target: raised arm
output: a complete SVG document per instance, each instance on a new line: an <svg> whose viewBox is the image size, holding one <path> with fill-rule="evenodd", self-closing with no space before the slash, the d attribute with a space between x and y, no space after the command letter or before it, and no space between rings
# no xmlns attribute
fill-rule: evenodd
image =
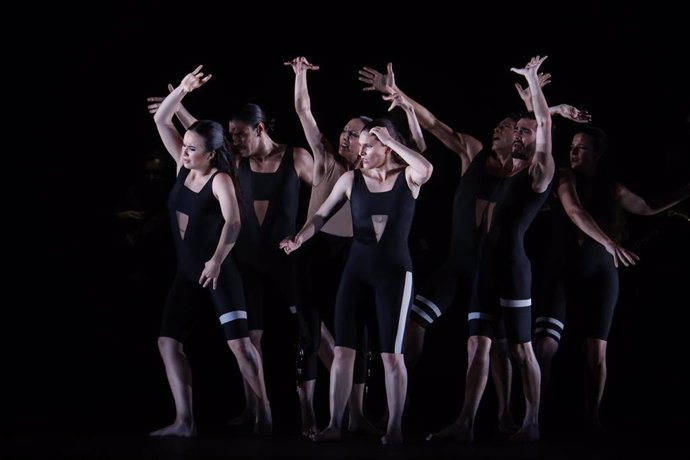
<svg viewBox="0 0 690 460"><path fill-rule="evenodd" d="M307 221L299 232L293 236L285 239L279 243L279 247L289 254L297 249L319 231L332 215L338 211L349 198L352 187L354 175L354 171L349 171L342 175L337 181L328 197L313 216Z"/></svg>
<svg viewBox="0 0 690 460"><path fill-rule="evenodd" d="M390 148L402 158L408 165L405 172L408 184L415 198L417 198L421 186L428 181L432 174L433 170L433 166L424 156L401 143L393 138L385 127L377 126L370 129L370 134L375 135L383 145Z"/></svg>
<svg viewBox="0 0 690 460"><path fill-rule="evenodd" d="M471 135L457 132L435 117L427 108L408 96L397 87L392 67L392 63L388 63L385 75L370 67L363 67L359 72L359 80L369 85L362 88L366 91L376 90L384 94L389 94L391 89L400 93L411 103L420 124L425 129L437 138L449 149L460 157L462 175L466 171L473 159L482 149L482 143Z"/></svg>
<svg viewBox="0 0 690 460"><path fill-rule="evenodd" d="M396 107L400 107L405 113L407 118L409 129L418 152L422 153L426 151L426 145L420 125L413 106L409 99L402 93L390 87L389 93L383 95L383 99L392 102L388 110L389 112Z"/></svg>
<svg viewBox="0 0 690 460"><path fill-rule="evenodd" d="M591 122L591 116L587 111L581 110L569 104L559 104L548 108L552 117L557 115L577 123L587 123ZM527 112L533 112L532 96L529 87L523 88L520 83L515 83L515 87L525 106ZM551 74L547 73L538 73L539 86L542 88L551 82Z"/></svg>
<svg viewBox="0 0 690 460"><path fill-rule="evenodd" d="M216 249L210 259L206 262L199 281L205 287L212 281L212 288L216 289L217 281L221 268L223 262L229 254L235 243L239 234L240 228L240 217L239 208L235 191L231 177L227 174L223 173L219 173L214 177L212 185L212 190L219 203L224 222Z"/></svg>
<svg viewBox="0 0 690 460"><path fill-rule="evenodd" d="M308 91L307 80L307 70L318 70L319 67L309 63L305 57L298 57L283 64L290 65L295 73L295 82L294 95L295 109L300 120L305 136L313 154L313 184L318 185L322 179L330 162L334 161L333 154L334 156L333 148L327 140L319 128L311 110L310 96Z"/></svg>
<svg viewBox="0 0 690 460"><path fill-rule="evenodd" d="M536 148L529 167L529 172L532 179L532 189L539 194L545 191L553 179L555 169L555 165L552 154L551 123L551 118L548 106L543 92L539 84L538 73L539 67L547 57L536 56L529 61L525 68L521 69L514 68L510 70L524 76L527 80L532 97L532 103L537 124L536 135Z"/></svg>
<svg viewBox="0 0 690 460"><path fill-rule="evenodd" d="M202 66L199 66L192 72L185 76L178 87L174 89L161 103L153 118L155 122L160 136L167 150L176 162L179 170L180 164L181 152L183 147L182 138L172 122L172 118L180 103L186 94L201 86L211 78L211 74L206 76L201 72Z"/></svg>
<svg viewBox="0 0 690 460"><path fill-rule="evenodd" d="M620 246L611 239L599 226L591 215L582 205L577 192L575 175L569 170L561 170L558 175L557 194L566 213L572 221L581 231L600 244L613 256L614 264L617 268L620 261L626 266L634 265L639 258L636 254Z"/></svg>
<svg viewBox="0 0 690 460"><path fill-rule="evenodd" d="M620 184L617 184L617 195L623 209L634 214L643 215L654 215L672 207L690 196L690 184L687 184L681 188L666 195L652 199L644 199Z"/></svg>
<svg viewBox="0 0 690 460"><path fill-rule="evenodd" d="M182 125L186 129L198 120L186 110L186 109L180 102L177 107L175 114ZM148 97L147 100L149 103L148 107L149 113L154 114L158 111L162 101L166 98L162 97ZM168 91L171 92L174 90L174 86L172 84L168 84Z"/></svg>

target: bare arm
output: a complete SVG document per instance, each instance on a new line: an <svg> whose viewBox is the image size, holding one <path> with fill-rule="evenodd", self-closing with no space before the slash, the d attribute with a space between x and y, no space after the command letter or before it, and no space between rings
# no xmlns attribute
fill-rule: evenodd
<svg viewBox="0 0 690 460"><path fill-rule="evenodd" d="M305 57L297 57L291 61L285 62L284 65L291 65L295 73L295 81L294 96L295 108L307 140L312 151L313 155L313 184L318 185L323 178L329 161L334 161L333 156L332 148L319 128L311 110L310 96L308 91L307 80L307 70L317 70L320 68L309 63Z"/></svg>
<svg viewBox="0 0 690 460"><path fill-rule="evenodd" d="M345 173L339 178L330 194L311 219L307 221L299 232L292 237L287 238L280 242L279 247L289 254L297 249L319 231L332 215L339 210L342 206L349 198L353 182L354 172L350 171Z"/></svg>
<svg viewBox="0 0 690 460"><path fill-rule="evenodd" d="M622 262L625 266L634 265L639 258L636 254L620 246L611 239L599 226L591 215L582 205L576 190L576 179L572 172L568 170L559 172L557 188L557 193L560 200L566 213L575 225L588 236L603 246L612 256L614 260L614 265L618 268L618 263Z"/></svg>
<svg viewBox="0 0 690 460"><path fill-rule="evenodd" d="M388 110L389 111L396 107L400 107L405 113L407 118L409 129L418 152L422 153L426 151L426 145L420 125L413 106L408 98L402 93L391 88L389 94L383 96L383 100L391 101L391 105Z"/></svg>
<svg viewBox="0 0 690 460"><path fill-rule="evenodd" d="M687 184L683 187L662 197L651 200L645 200L628 189L621 184L617 184L617 196L622 206L625 210L634 214L643 215L652 215L657 214L673 206L686 199L690 196L690 184Z"/></svg>
<svg viewBox="0 0 690 460"><path fill-rule="evenodd" d="M293 151L293 157L295 169L300 180L311 187L313 185L314 161L309 153L305 149L296 147Z"/></svg>
<svg viewBox="0 0 690 460"><path fill-rule="evenodd" d="M202 66L199 66L191 73L185 76L179 86L172 91L160 104L160 106L154 116L154 120L156 124L160 137L169 153L176 162L179 170L182 147L182 138L172 122L172 118L180 103L186 94L201 86L211 78L211 75L204 77L201 71Z"/></svg>
<svg viewBox="0 0 690 460"><path fill-rule="evenodd" d="M217 286L217 280L220 273L222 263L229 254L235 243L239 234L240 228L240 217L239 208L232 180L229 175L222 173L218 173L214 178L212 189L214 196L218 199L224 222L216 249L213 255L205 264L199 281L205 288L211 280L212 286L215 290Z"/></svg>
<svg viewBox="0 0 690 460"><path fill-rule="evenodd" d="M591 116L587 111L581 110L569 104L559 104L548 108L552 117L557 115L577 123L587 123L591 122ZM533 112L532 96L529 87L525 88L524 89L520 83L515 83L515 87L525 106L527 112ZM538 79L540 87L543 88L550 83L551 74L547 73L538 73Z"/></svg>
<svg viewBox="0 0 690 460"><path fill-rule="evenodd" d="M186 129L198 120L189 113L185 107L180 102L177 107L175 114L180 121L183 127ZM148 97L147 100L149 103L148 107L149 113L154 114L158 111L160 107L162 102L166 98L160 97ZM173 92L174 88L172 84L168 84L168 88L169 92Z"/></svg>
<svg viewBox="0 0 690 460"><path fill-rule="evenodd" d="M359 80L370 85L364 88L365 91L376 90L384 94L389 94L389 87L403 95L412 105L421 126L437 138L448 148L460 157L462 165L462 175L466 171L473 159L482 149L482 143L474 137L467 134L457 132L438 119L426 108L397 88L391 62L387 67L388 73L384 75L372 68L366 67L359 71Z"/></svg>
<svg viewBox="0 0 690 460"><path fill-rule="evenodd" d="M532 179L532 189L539 194L547 189L553 178L555 170L555 165L552 154L551 119L549 109L538 79L538 70L540 66L547 57L536 56L530 60L525 68L521 69L512 68L511 70L524 76L527 80L532 97L535 118L537 122L536 139L536 148L529 167L529 172Z"/></svg>
<svg viewBox="0 0 690 460"><path fill-rule="evenodd" d="M375 135L383 145L390 148L402 158L408 165L405 172L408 180L408 185L412 191L414 198L418 196L420 187L431 178L433 170L433 166L424 156L401 143L391 137L387 129L383 127L375 127L370 129L370 134Z"/></svg>

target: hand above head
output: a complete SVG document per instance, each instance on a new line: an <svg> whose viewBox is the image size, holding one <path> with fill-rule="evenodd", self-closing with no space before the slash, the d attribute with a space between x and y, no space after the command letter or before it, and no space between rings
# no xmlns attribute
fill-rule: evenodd
<svg viewBox="0 0 690 460"><path fill-rule="evenodd" d="M161 102L166 98L164 97L148 97L147 100L150 104L147 107L150 114L155 114L160 106ZM169 83L167 87L169 92L171 92L175 89L173 85Z"/></svg>
<svg viewBox="0 0 690 460"><path fill-rule="evenodd" d="M591 122L592 118L591 114L587 111L581 110L571 105L567 104L561 104L557 106L557 113L564 118L565 118L577 123L587 123Z"/></svg>
<svg viewBox="0 0 690 460"><path fill-rule="evenodd" d="M289 61L284 62L284 65L290 65L297 76L298 75L307 70L319 70L319 66L314 65L309 62L306 58L307 57L299 56Z"/></svg>
<svg viewBox="0 0 690 460"><path fill-rule="evenodd" d="M369 134L376 136L383 145L388 146L393 139L386 127L377 126L370 129Z"/></svg>
<svg viewBox="0 0 690 460"><path fill-rule="evenodd" d="M387 73L383 74L372 68L366 66L359 70L359 80L369 85L363 88L364 91L370 91L375 90L385 94L390 94L391 89L397 91L398 89L395 82L395 78L393 70L392 63L387 63Z"/></svg>
<svg viewBox="0 0 690 460"><path fill-rule="evenodd" d="M199 65L194 71L186 75L181 81L180 85L185 92L188 93L200 87L208 81L212 77L211 73L205 77L203 72L201 72L203 65Z"/></svg>
<svg viewBox="0 0 690 460"><path fill-rule="evenodd" d="M414 110L412 103L403 94L389 86L386 87L388 93L382 96L383 100L389 101L392 103L388 109L389 112L395 108L395 107L399 107L404 110Z"/></svg>
<svg viewBox="0 0 690 460"><path fill-rule="evenodd" d="M531 104L531 92L529 87L523 88L520 83L515 83L515 87L521 99L527 104ZM538 73L538 81L541 88L545 87L547 85L551 82L551 73Z"/></svg>
<svg viewBox="0 0 690 460"><path fill-rule="evenodd" d="M517 68L513 67L510 69L511 71L526 77L530 74L536 75L538 74L538 70L541 64L546 60L548 56L541 57L538 55L530 59L530 60L524 68Z"/></svg>

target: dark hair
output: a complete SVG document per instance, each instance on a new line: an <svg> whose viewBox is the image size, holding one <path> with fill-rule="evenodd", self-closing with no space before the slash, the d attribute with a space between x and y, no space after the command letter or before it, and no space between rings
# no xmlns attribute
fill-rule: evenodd
<svg viewBox="0 0 690 460"><path fill-rule="evenodd" d="M592 148L599 154L594 174L591 180L591 195L592 203L588 205L588 210L599 224L609 235L614 241L619 242L625 237L625 218L617 193L617 169L612 157L608 154L608 137L603 129L593 126L583 126L576 129L573 135L584 134L588 136L592 144ZM587 180L582 177L578 177L578 182ZM585 197L581 197L583 203L587 201Z"/></svg>
<svg viewBox="0 0 690 460"><path fill-rule="evenodd" d="M406 141L397 128L392 120L386 118L380 117L382 118L377 118L365 124L361 131L368 131L375 127L382 127L386 128L393 139L394 139L404 145L408 145ZM392 156L395 162L402 165L408 165L395 151L392 151Z"/></svg>
<svg viewBox="0 0 690 460"><path fill-rule="evenodd" d="M269 118L259 105L252 103L247 103L231 116L230 121L237 121L248 125L255 129L260 123L264 124L267 133L271 134L274 130L275 120Z"/></svg>
<svg viewBox="0 0 690 460"><path fill-rule="evenodd" d="M215 154L211 160L211 165L221 171L226 173L231 177L237 198L238 204L242 213L242 193L239 182L238 171L229 146L228 137L226 131L220 123L210 120L197 120L187 129L201 136L204 142L204 146L207 151L214 151Z"/></svg>
<svg viewBox="0 0 690 460"><path fill-rule="evenodd" d="M215 154L211 161L211 165L228 174L234 178L236 175L236 168L231 155L227 140L226 132L220 123L210 120L198 120L191 125L187 130L197 134L202 137L207 151L215 151Z"/></svg>

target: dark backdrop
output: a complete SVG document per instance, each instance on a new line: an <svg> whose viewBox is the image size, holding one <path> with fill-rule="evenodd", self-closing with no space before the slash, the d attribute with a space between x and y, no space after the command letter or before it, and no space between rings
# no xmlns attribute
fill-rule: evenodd
<svg viewBox="0 0 690 460"><path fill-rule="evenodd" d="M165 228L136 256L128 253L114 219L141 175L143 156L161 147L144 98L165 93L167 81L175 83L200 63L214 78L184 101L195 115L224 121L242 102L257 102L277 119L275 139L306 146L293 106L293 71L282 62L303 54L322 69L309 75L312 109L324 131L334 138L349 116L382 113L388 106L375 94L362 92L356 71L363 65L384 69L387 61L393 61L399 86L451 126L486 141L495 123L507 112L521 108L510 67L524 65L534 54L549 55L542 69L554 75L545 95L551 104L567 102L592 112L595 124L608 130L623 182L643 196L668 191L688 181L688 43L680 13L660 7L607 13L583 4L554 13L513 7L460 8L452 14L425 2L412 10L391 12L382 6L334 4L335 14L313 21L283 7L267 13L268 5L231 5L227 11L192 5L180 10L97 6L77 12L65 9L28 14L26 32L37 37L40 46L14 54L8 77L19 79L21 92L9 85L8 98L19 99L16 113L22 129L17 168L4 173L13 186L6 200L6 222L15 221L7 241L10 278L5 321L1 433L9 434L48 433L144 433L170 420L173 407L155 344L159 320L173 262ZM685 414L688 408L687 347L681 315L687 301L688 219L665 215L630 220L629 244L643 257L639 267L622 271L622 293L609 343L609 378L603 414L617 428L674 432L675 422L662 413ZM455 417L461 401L465 360L463 315L456 310L434 328L418 373L411 382L412 411L430 432ZM195 375L196 410L201 427L222 429L223 421L243 406L237 367L209 315L188 346ZM435 173L419 201L412 244L421 278L443 257L448 231L448 208L457 179L458 162L427 135ZM552 393L545 401L544 418L565 430L581 416L582 392L578 342L572 340L558 358ZM296 433L298 415L289 348L267 334L267 378L278 429ZM537 269L548 226L541 215L529 238ZM368 402L373 419L381 413L380 369L375 362ZM493 427L492 393L489 388L479 421ZM556 140L561 153L569 141L567 123L559 121ZM322 425L326 421L327 399L322 388L316 396ZM519 411L520 391L514 390ZM10 40L24 42L24 34Z"/></svg>

